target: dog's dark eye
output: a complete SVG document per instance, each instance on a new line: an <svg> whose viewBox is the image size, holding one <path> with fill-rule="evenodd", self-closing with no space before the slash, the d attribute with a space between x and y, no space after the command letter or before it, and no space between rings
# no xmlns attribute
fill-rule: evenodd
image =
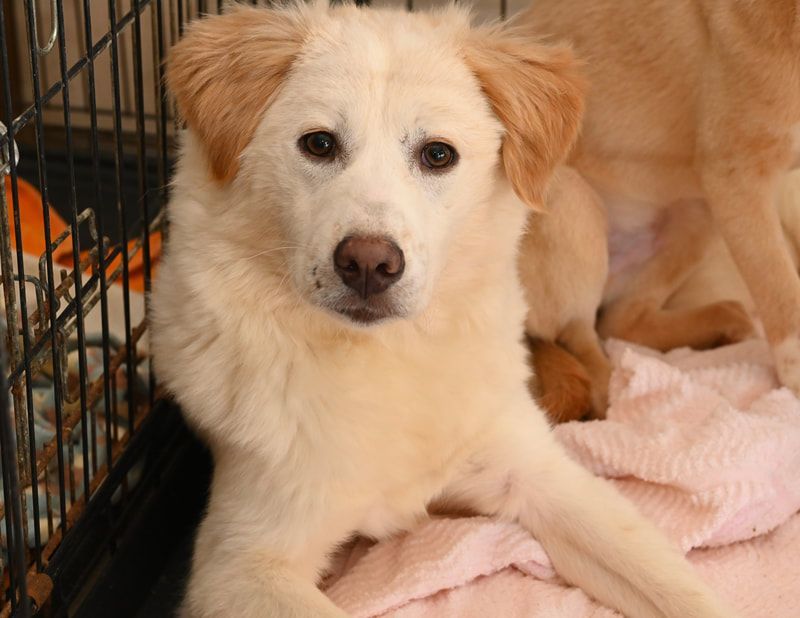
<svg viewBox="0 0 800 618"><path fill-rule="evenodd" d="M325 158L329 158L334 156L336 148L336 141L333 135L327 132L319 131L304 135L300 140L300 144L303 150L316 157Z"/></svg>
<svg viewBox="0 0 800 618"><path fill-rule="evenodd" d="M431 169L441 169L446 168L455 163L456 157L456 151L448 144L441 142L431 142L423 146L421 153L421 160L423 165Z"/></svg>

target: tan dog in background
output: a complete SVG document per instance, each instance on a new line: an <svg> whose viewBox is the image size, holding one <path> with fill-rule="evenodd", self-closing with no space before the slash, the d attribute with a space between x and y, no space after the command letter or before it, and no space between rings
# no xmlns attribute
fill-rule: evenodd
<svg viewBox="0 0 800 618"><path fill-rule="evenodd" d="M749 292L773 350L778 374L784 384L800 395L800 279L783 236L774 200L783 175L800 161L800 2L791 0L536 0L520 21L534 34L569 42L585 62L590 85L584 129L569 161L598 192L608 211L612 257L599 333L662 349L684 346L704 347L749 336L753 327L744 306L729 299L698 306L669 305L670 297L688 281L720 233Z"/></svg>
<svg viewBox="0 0 800 618"><path fill-rule="evenodd" d="M517 274L518 244L529 207L539 208L550 172L562 161L578 133L583 87L567 50L541 46L504 27L470 27L468 13L452 7L436 14L300 5L286 9L241 9L192 24L170 55L167 80L187 125L169 207L170 239L153 295L152 347L157 374L214 453L215 468L208 509L199 530L183 613L194 618L332 618L344 615L315 587L339 544L356 534L380 539L416 525L432 500L518 522L539 539L560 575L604 603L634 617L731 618L677 549L608 484L572 461L555 440L543 414L528 393L526 355L521 336L526 306Z"/></svg>
<svg viewBox="0 0 800 618"><path fill-rule="evenodd" d="M607 279L607 226L602 200L572 168L562 168L555 176L547 195L546 209L529 215L529 226L521 244L520 271L529 307L526 329L532 345L532 362L535 372L531 379L531 390L554 422L605 417L610 367L594 328L596 314L601 305L605 287L616 289L617 298L626 299L626 291L617 278ZM751 332L756 306L721 236L713 228L707 232L708 247L685 280L677 282L674 289L665 291L664 311L690 312L709 307L730 306L733 313L744 318L718 324L718 340L705 345L736 340ZM794 170L781 179L775 198L783 233L782 241L796 269L800 264L800 170ZM676 209L668 213L683 225L688 223L685 210ZM738 324L740 329L736 333L731 326ZM696 328L707 328L702 321Z"/></svg>

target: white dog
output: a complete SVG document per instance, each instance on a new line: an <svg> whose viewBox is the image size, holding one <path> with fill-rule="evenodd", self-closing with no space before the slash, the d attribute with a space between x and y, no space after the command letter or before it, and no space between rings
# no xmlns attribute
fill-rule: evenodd
<svg viewBox="0 0 800 618"><path fill-rule="evenodd" d="M153 297L153 347L158 373L214 453L215 470L208 511L198 535L184 612L191 617L331 617L344 615L314 586L338 544L355 534L381 538L415 525L433 499L519 522L543 543L560 575L603 602L633 616L733 616L698 579L681 554L604 481L594 477L565 455L525 386L528 372L521 334L526 308L514 265L527 204L536 206L552 168L564 157L578 130L582 89L568 52L534 44L501 27L471 28L467 13L453 8L434 14L298 6L286 9L242 9L195 23L172 53L167 78L187 127L170 205L171 237Z"/></svg>

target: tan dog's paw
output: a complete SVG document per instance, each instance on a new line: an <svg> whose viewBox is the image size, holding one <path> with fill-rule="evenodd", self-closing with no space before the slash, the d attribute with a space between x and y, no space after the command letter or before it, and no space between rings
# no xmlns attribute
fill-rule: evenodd
<svg viewBox="0 0 800 618"><path fill-rule="evenodd" d="M797 335L791 336L773 347L773 353L775 361L777 373L781 384L793 391L800 398L800 334Z"/></svg>
<svg viewBox="0 0 800 618"><path fill-rule="evenodd" d="M552 422L559 423L582 419L592 411L592 390L590 378L584 366L573 356L556 343L539 340L529 340L534 372L529 385L532 394Z"/></svg>
<svg viewBox="0 0 800 618"><path fill-rule="evenodd" d="M721 301L708 306L709 310L713 311L714 322L719 330L719 338L714 344L723 345L739 342L754 337L756 333L751 317L743 305L737 301Z"/></svg>

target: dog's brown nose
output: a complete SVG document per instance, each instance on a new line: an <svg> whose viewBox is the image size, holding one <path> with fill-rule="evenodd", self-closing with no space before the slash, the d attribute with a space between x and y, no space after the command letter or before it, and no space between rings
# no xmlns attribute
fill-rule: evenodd
<svg viewBox="0 0 800 618"><path fill-rule="evenodd" d="M405 265L403 251L393 242L385 238L353 236L346 238L339 243L334 252L334 268L344 283L359 294L364 299L383 292L402 277Z"/></svg>

